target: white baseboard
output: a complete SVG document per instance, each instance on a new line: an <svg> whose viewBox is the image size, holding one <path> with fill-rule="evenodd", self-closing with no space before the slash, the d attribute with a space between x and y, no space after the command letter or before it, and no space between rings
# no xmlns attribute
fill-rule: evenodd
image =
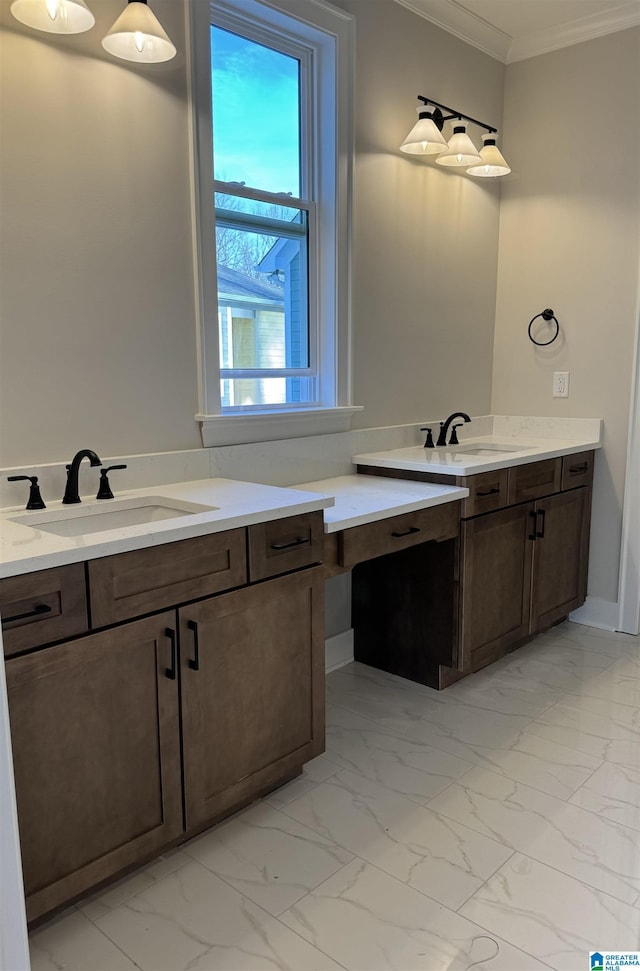
<svg viewBox="0 0 640 971"><path fill-rule="evenodd" d="M585 603L568 616L571 621L599 629L614 631L618 630L619 612L619 604L596 597L587 597Z"/></svg>
<svg viewBox="0 0 640 971"><path fill-rule="evenodd" d="M330 638L325 641L325 669L327 673L354 661L354 634L353 629L350 629Z"/></svg>

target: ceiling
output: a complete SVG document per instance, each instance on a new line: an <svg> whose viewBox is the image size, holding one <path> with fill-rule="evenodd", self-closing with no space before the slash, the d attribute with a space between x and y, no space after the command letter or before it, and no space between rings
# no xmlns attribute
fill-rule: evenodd
<svg viewBox="0 0 640 971"><path fill-rule="evenodd" d="M640 24L640 0L396 0L401 4L501 61L507 63L520 60Z"/></svg>

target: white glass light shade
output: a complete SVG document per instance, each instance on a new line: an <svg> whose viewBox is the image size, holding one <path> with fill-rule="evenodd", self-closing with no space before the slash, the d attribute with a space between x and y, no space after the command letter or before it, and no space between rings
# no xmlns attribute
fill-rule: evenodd
<svg viewBox="0 0 640 971"><path fill-rule="evenodd" d="M154 14L149 8L145 0L130 0L125 9L102 40L102 46L108 53L123 59L140 63L155 63L170 60L176 55L176 49Z"/></svg>
<svg viewBox="0 0 640 971"><path fill-rule="evenodd" d="M83 0L14 0L10 8L12 15L19 21L29 27L51 33L64 34L72 34L81 33L90 29L95 24L95 18Z"/></svg>
<svg viewBox="0 0 640 971"><path fill-rule="evenodd" d="M473 166L467 170L467 174L477 177L497 177L509 174L511 170L499 149L497 148L496 143L495 133L490 133L483 136L484 145L480 152L481 164Z"/></svg>
<svg viewBox="0 0 640 971"><path fill-rule="evenodd" d="M423 105L416 109L419 115L418 120L400 147L401 151L409 154L422 155L438 154L446 149L447 143L433 120L432 113L427 106Z"/></svg>
<svg viewBox="0 0 640 971"><path fill-rule="evenodd" d="M456 167L464 167L480 163L481 159L474 144L466 133L466 122L457 120L454 123L454 132L448 143L448 149L435 160L437 164Z"/></svg>

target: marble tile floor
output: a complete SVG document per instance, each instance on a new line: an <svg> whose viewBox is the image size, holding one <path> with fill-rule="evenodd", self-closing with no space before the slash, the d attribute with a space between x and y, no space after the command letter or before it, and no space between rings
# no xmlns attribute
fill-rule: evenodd
<svg viewBox="0 0 640 971"><path fill-rule="evenodd" d="M586 971L589 950L640 950L640 639L565 623L481 672L440 693L356 663L328 675L327 751L307 766L303 776L159 860L70 909L31 934L32 971L188 971L253 971L259 969L298 971L472 971Z"/></svg>

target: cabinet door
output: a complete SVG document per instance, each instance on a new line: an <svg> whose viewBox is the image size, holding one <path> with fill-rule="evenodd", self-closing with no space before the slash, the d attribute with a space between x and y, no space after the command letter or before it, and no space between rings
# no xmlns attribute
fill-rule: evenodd
<svg viewBox="0 0 640 971"><path fill-rule="evenodd" d="M583 603L586 596L591 491L587 486L576 489L540 500L535 504L537 537L533 551L531 633L546 629Z"/></svg>
<svg viewBox="0 0 640 971"><path fill-rule="evenodd" d="M7 661L6 666L19 824L28 919L35 919L124 868L150 857L182 831L177 681L165 676L171 664L171 643L164 632L175 624L175 611Z"/></svg>
<svg viewBox="0 0 640 971"><path fill-rule="evenodd" d="M529 628L532 528L532 504L524 504L462 522L461 606L460 631L464 671L475 671L500 657L512 646L527 637Z"/></svg>
<svg viewBox="0 0 640 971"><path fill-rule="evenodd" d="M180 619L184 777L187 830L192 830L218 818L292 774L307 760L324 750L324 701L323 571L321 567L303 571L181 608Z"/></svg>

